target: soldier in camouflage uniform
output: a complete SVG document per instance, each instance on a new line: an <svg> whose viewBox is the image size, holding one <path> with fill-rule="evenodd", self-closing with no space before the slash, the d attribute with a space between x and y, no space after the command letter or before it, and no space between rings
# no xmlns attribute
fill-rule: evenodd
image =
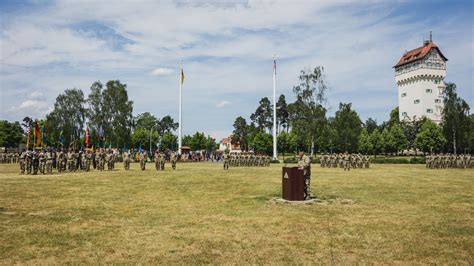
<svg viewBox="0 0 474 266"><path fill-rule="evenodd" d="M44 150L41 150L38 155L39 165L39 171L41 174L45 174L46 166L46 160Z"/></svg>
<svg viewBox="0 0 474 266"><path fill-rule="evenodd" d="M147 157L146 151L142 151L139 155L140 164L141 170L145 170Z"/></svg>
<svg viewBox="0 0 474 266"><path fill-rule="evenodd" d="M306 154L302 150L299 154L299 157L298 168L303 170L304 172L304 196L305 200L309 200L311 195L310 187L311 173L311 157L304 155Z"/></svg>
<svg viewBox="0 0 474 266"><path fill-rule="evenodd" d="M46 161L46 170L47 174L52 174L52 159L53 159L52 155L52 151L50 150L49 150L45 153Z"/></svg>
<svg viewBox="0 0 474 266"><path fill-rule="evenodd" d="M223 160L224 166L223 164L224 170L228 170L229 166L229 155L226 151L223 156Z"/></svg>
<svg viewBox="0 0 474 266"><path fill-rule="evenodd" d="M26 166L26 154L25 150L22 150L22 151L19 157L20 170L20 174L25 174Z"/></svg>
<svg viewBox="0 0 474 266"><path fill-rule="evenodd" d="M161 155L159 151L157 150L155 150L154 157L155 168L157 171L161 170L161 169L160 162L161 164L160 157Z"/></svg>
<svg viewBox="0 0 474 266"><path fill-rule="evenodd" d="M39 166L39 157L38 159L39 155L38 152L35 150L33 150L32 152L32 156L31 158L33 159L31 159L33 171L33 175L37 175L38 170Z"/></svg>
<svg viewBox="0 0 474 266"><path fill-rule="evenodd" d="M342 158L343 163L344 171L350 171L350 166L351 168L350 161L350 155L346 152Z"/></svg>
<svg viewBox="0 0 474 266"><path fill-rule="evenodd" d="M122 156L123 158L124 168L125 170L129 170L130 168L130 160L131 162L130 153L128 151L124 151Z"/></svg>
<svg viewBox="0 0 474 266"><path fill-rule="evenodd" d="M177 160L176 153L173 151L171 151L170 154L170 159L171 165L173 170L176 170L176 166Z"/></svg>

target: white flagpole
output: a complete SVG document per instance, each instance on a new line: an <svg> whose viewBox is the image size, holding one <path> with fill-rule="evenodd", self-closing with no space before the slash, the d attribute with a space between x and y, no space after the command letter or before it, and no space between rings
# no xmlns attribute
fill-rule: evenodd
<svg viewBox="0 0 474 266"><path fill-rule="evenodd" d="M182 146L182 70L183 72L182 65L179 74L179 119L178 138L178 153L180 156L182 152L181 148Z"/></svg>
<svg viewBox="0 0 474 266"><path fill-rule="evenodd" d="M276 160L277 160L277 145L276 126L276 60L274 55L273 79L273 159Z"/></svg>

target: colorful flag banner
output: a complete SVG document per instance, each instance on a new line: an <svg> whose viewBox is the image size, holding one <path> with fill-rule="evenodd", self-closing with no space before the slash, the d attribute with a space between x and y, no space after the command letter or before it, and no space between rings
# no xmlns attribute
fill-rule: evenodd
<svg viewBox="0 0 474 266"><path fill-rule="evenodd" d="M64 140L65 142L64 133L62 129L60 132L59 140L62 146L64 146Z"/></svg>
<svg viewBox="0 0 474 266"><path fill-rule="evenodd" d="M89 145L90 141L89 137L90 139L89 131L88 127L86 127L85 134L85 141L86 149Z"/></svg>
<svg viewBox="0 0 474 266"><path fill-rule="evenodd" d="M184 82L184 71L182 67L181 69L181 84L185 83Z"/></svg>
<svg viewBox="0 0 474 266"><path fill-rule="evenodd" d="M42 128L42 143L43 145L47 145L47 140L46 125L46 121Z"/></svg>
<svg viewBox="0 0 474 266"><path fill-rule="evenodd" d="M27 150L30 144L30 129L28 126L27 133Z"/></svg>
<svg viewBox="0 0 474 266"><path fill-rule="evenodd" d="M40 129L39 124L38 122L35 122L35 128L34 135L35 143L35 147L40 147L41 145L41 141L42 141L41 137L41 133Z"/></svg>

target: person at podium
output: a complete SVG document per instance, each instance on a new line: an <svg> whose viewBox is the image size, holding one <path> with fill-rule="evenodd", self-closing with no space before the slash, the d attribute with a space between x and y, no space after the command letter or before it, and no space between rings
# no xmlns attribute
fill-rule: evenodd
<svg viewBox="0 0 474 266"><path fill-rule="evenodd" d="M300 151L299 153L299 157L298 168L303 170L304 172L304 194L305 200L309 200L311 194L310 189L311 169L311 163L312 159L310 156L306 156L304 151Z"/></svg>

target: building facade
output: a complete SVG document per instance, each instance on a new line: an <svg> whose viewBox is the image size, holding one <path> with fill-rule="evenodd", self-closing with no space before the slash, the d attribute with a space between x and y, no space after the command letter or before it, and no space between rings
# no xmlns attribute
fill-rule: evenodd
<svg viewBox="0 0 474 266"><path fill-rule="evenodd" d="M443 100L443 95L445 87L444 80L446 73L446 62L448 59L443 55L438 47L434 44L430 37L430 41L425 41L422 46L405 53L394 67L395 71L395 79L398 87L399 115L400 120L409 119L419 119L426 117L439 124L442 118Z"/></svg>

